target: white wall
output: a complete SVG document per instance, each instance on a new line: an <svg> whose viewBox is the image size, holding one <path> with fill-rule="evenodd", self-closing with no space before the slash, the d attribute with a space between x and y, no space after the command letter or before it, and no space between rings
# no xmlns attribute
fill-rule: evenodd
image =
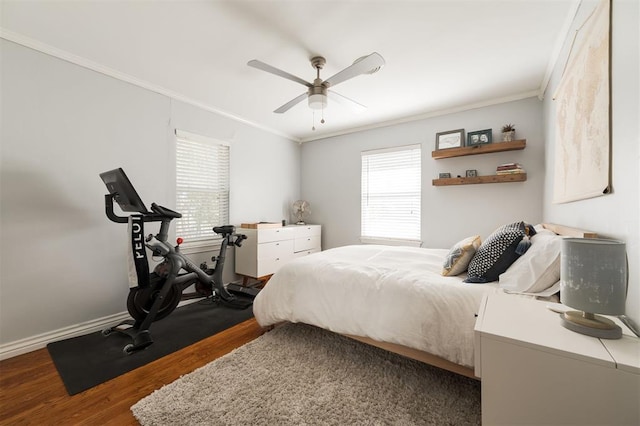
<svg viewBox="0 0 640 426"><path fill-rule="evenodd" d="M574 32L589 15L597 3L593 0L583 0L547 89L544 104L544 114L547 172L545 181L544 216L546 221L568 224L597 232L604 237L626 241L630 275L627 302L627 314L640 324L640 176L638 170L640 166L640 80L640 36L639 32L640 8L638 0L614 0L612 7L612 170L612 193L601 197L564 204L553 204L553 179L555 132L555 105L551 98L558 84Z"/></svg>
<svg viewBox="0 0 640 426"><path fill-rule="evenodd" d="M423 187L422 238L426 247L446 247L471 234L487 235L499 225L513 220L547 221L573 225L626 241L630 263L630 289L626 311L640 323L640 231L638 221L640 214L639 91L639 6L636 0L613 1L613 195L561 205L551 203L554 131L553 126L554 108L549 96L542 103L533 98L312 142L302 146L198 108L2 40L1 49L0 241L0 345L125 311L125 226L109 222L104 215L103 196L106 191L97 173L116 167L124 167L146 203L154 201L169 206L174 204L173 128L178 128L231 142L231 222L288 219L290 203L300 197L312 202L312 222L323 224L323 249L360 242L360 151L369 149L420 143L423 150ZM432 161L435 132L463 128L469 131L493 127L496 139L501 125L514 122L518 137L527 138L526 150ZM509 161L520 161L528 171L528 182L447 187L431 187L431 180L441 172L464 175L465 169L477 169L480 174L491 174L497 164ZM546 94L558 84L560 59ZM584 2L576 21L584 19L592 2Z"/></svg>
<svg viewBox="0 0 640 426"><path fill-rule="evenodd" d="M291 201L299 198L300 182L298 144L161 95L7 41L1 41L1 84L2 88L0 182L0 344L5 344L126 311L127 284L126 275L126 225L109 222L104 213L104 195L107 190L97 174L118 167L123 167L147 205L153 202L171 207L175 200L174 128L228 141L231 145L231 181L230 218L232 223L283 219ZM226 272L233 271L233 256L229 257ZM155 224L147 224L148 233L156 230Z"/></svg>
<svg viewBox="0 0 640 426"><path fill-rule="evenodd" d="M468 236L478 234L484 238L500 225L520 220L538 223L542 218L542 196L544 177L544 143L542 129L541 103L536 97L432 118L305 143L302 147L301 173L302 177L302 196L311 203L312 213L311 222L323 224L323 249L350 244L359 244L360 228L360 189L361 151L379 148L412 144L422 144L422 233L423 247L448 248L457 241ZM468 131L492 128L494 141L501 138L500 127L508 123L515 124L517 131L516 137L527 139L526 150L435 160L430 155L435 146L435 133L462 128ZM496 166L506 162L520 162L528 173L528 181L520 183L491 184L436 187L430 182L441 172L464 176L466 169L477 169L479 175L495 174Z"/></svg>

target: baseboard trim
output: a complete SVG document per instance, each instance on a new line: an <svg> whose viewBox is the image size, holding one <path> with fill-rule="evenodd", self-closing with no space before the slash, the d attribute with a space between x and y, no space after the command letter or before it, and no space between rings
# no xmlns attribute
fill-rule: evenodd
<svg viewBox="0 0 640 426"><path fill-rule="evenodd" d="M0 345L0 361L40 349L45 347L49 343L83 335L95 332L115 325L123 321L131 318L128 312L122 312L100 318L62 328ZM193 303L199 302L203 298L197 298L179 302L178 307L184 306Z"/></svg>
<svg viewBox="0 0 640 426"><path fill-rule="evenodd" d="M128 311L119 313L77 324L15 341L0 345L0 360L11 358L23 354L43 348L49 343L74 337L94 332L115 325L120 322L130 318Z"/></svg>

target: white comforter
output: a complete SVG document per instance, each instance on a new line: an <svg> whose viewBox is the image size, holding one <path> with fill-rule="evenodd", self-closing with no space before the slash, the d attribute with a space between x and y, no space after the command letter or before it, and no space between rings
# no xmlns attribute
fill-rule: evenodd
<svg viewBox="0 0 640 426"><path fill-rule="evenodd" d="M464 276L444 277L440 274L443 262L448 250L370 245L360 245L336 248L299 258L286 264L275 274L255 299L253 307L255 317L261 326L272 325L283 321L307 323L340 333L368 337L378 341L395 343L428 352L467 367L473 367L473 328L483 294L500 291L497 284L464 284Z"/></svg>

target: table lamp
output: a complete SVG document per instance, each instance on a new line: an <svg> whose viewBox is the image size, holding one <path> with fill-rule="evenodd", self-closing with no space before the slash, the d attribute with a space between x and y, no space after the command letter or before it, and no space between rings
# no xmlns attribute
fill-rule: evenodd
<svg viewBox="0 0 640 426"><path fill-rule="evenodd" d="M561 254L561 269L560 300L564 305L580 310L567 312L561 315L561 322L564 327L572 331L595 337L609 339L617 339L622 337L622 329L609 319L595 314L613 315L617 316L625 314L625 304L627 288L627 270L626 247L624 242L600 239L567 238L562 241Z"/></svg>

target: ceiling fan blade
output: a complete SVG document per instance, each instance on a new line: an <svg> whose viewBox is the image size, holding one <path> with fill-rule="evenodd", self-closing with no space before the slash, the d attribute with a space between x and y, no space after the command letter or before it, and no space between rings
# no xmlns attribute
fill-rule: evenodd
<svg viewBox="0 0 640 426"><path fill-rule="evenodd" d="M329 86L334 86L338 84L354 77L373 70L384 65L385 63L384 58L376 52L374 52L334 75L324 82Z"/></svg>
<svg viewBox="0 0 640 426"><path fill-rule="evenodd" d="M258 60L255 59L248 62L247 65L276 75L285 78L303 85L307 87L312 87L314 85L296 76L274 67Z"/></svg>
<svg viewBox="0 0 640 426"><path fill-rule="evenodd" d="M366 111L367 107L355 101L336 92L328 90L327 92L329 97L339 103L348 107L357 112L361 112Z"/></svg>
<svg viewBox="0 0 640 426"><path fill-rule="evenodd" d="M278 109L274 110L274 113L283 113L287 111L295 105L302 101L308 97L308 93L303 93L303 94L297 97L278 108Z"/></svg>

